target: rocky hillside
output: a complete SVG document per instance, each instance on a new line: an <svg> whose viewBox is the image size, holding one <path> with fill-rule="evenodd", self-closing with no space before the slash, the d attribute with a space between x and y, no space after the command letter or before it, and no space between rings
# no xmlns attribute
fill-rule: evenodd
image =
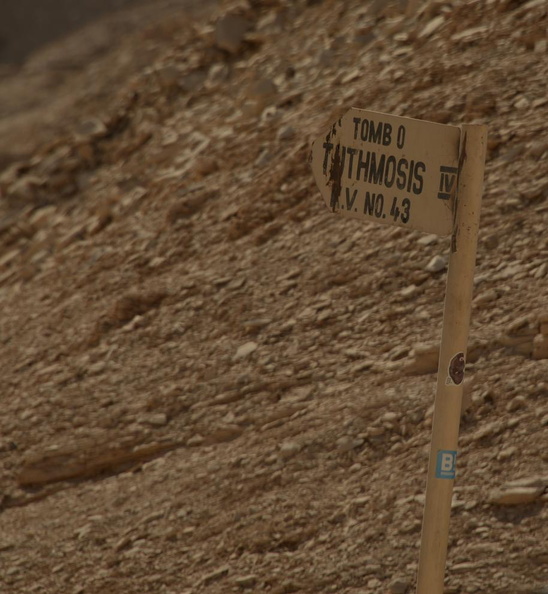
<svg viewBox="0 0 548 594"><path fill-rule="evenodd" d="M0 358L2 372L0 562L0 591L13 593L92 594L223 594L231 592L378 594L413 593L418 556L449 239L340 218L326 211L308 166L311 141L351 106L452 124L482 122L490 129L458 465L451 524L446 593L546 594L548 590L548 453L548 271L547 8L545 0L431 0L425 3L337 1L234 0L176 13L108 41L100 52L85 52L85 33L51 46L0 81Z"/></svg>

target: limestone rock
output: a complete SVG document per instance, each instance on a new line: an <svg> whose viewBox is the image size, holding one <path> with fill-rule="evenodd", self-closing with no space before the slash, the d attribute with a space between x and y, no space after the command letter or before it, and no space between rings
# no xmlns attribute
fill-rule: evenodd
<svg viewBox="0 0 548 594"><path fill-rule="evenodd" d="M139 421L140 423L154 426L159 427L166 425L168 421L168 416L164 413L152 413L142 417Z"/></svg>
<svg viewBox="0 0 548 594"><path fill-rule="evenodd" d="M422 29L418 34L418 36L420 39L429 37L437 30L442 26L445 21L445 17L441 15L434 18L425 26Z"/></svg>
<svg viewBox="0 0 548 594"><path fill-rule="evenodd" d="M229 574L230 570L230 566L223 566L207 574L202 578L201 583L204 586L208 586L214 582L218 581L225 577Z"/></svg>
<svg viewBox="0 0 548 594"><path fill-rule="evenodd" d="M447 263L445 258L441 256L437 255L430 260L425 268L427 272L437 273L443 271L447 267Z"/></svg>
<svg viewBox="0 0 548 594"><path fill-rule="evenodd" d="M390 583L388 587L391 594L406 594L410 588L410 584L408 580L401 578L395 577Z"/></svg>
<svg viewBox="0 0 548 594"><path fill-rule="evenodd" d="M242 359L246 358L258 349L258 345L256 342L250 341L241 345L237 350L235 355L235 359Z"/></svg>
<svg viewBox="0 0 548 594"><path fill-rule="evenodd" d="M278 140L283 141L291 140L295 136L296 132L294 128L292 126L288 125L281 128L278 132L277 136Z"/></svg>
<svg viewBox="0 0 548 594"><path fill-rule="evenodd" d="M436 372L438 368L439 358L439 345L432 344L420 343L415 346L411 354L411 360L405 367L406 373L410 375L418 375L432 373Z"/></svg>
<svg viewBox="0 0 548 594"><path fill-rule="evenodd" d="M227 51L232 54L236 54L242 49L245 37L252 25L249 20L242 16L235 14L226 14L217 21L215 29L215 43L219 48Z"/></svg>
<svg viewBox="0 0 548 594"><path fill-rule="evenodd" d="M544 359L548 359L548 335L543 334L539 334L533 338L533 342L532 357L537 360Z"/></svg>
<svg viewBox="0 0 548 594"><path fill-rule="evenodd" d="M509 482L492 491L490 495L490 502L496 505L518 505L531 503L539 499L545 491L548 486L548 476L533 476Z"/></svg>
<svg viewBox="0 0 548 594"><path fill-rule="evenodd" d="M489 499L491 503L495 505L506 506L520 505L532 503L538 499L544 490L544 487L503 487L502 489L492 491Z"/></svg>
<svg viewBox="0 0 548 594"><path fill-rule="evenodd" d="M293 457L300 452L301 446L298 442L288 441L281 444L279 450L280 457L284 460L288 460Z"/></svg>
<svg viewBox="0 0 548 594"><path fill-rule="evenodd" d="M257 584L258 580L258 576L255 574L249 574L247 575L239 576L234 579L234 583L239 587L243 589L252 588Z"/></svg>

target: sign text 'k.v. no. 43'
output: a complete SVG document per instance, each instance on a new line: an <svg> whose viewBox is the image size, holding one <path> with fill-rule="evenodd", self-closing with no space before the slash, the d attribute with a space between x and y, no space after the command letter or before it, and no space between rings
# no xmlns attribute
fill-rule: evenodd
<svg viewBox="0 0 548 594"><path fill-rule="evenodd" d="M312 144L312 167L314 176L326 205L336 214L442 235L452 235L449 261L430 455L416 594L443 594L452 493L455 476L463 381L468 337L487 136L486 127L481 125L450 126L357 109L351 109Z"/></svg>

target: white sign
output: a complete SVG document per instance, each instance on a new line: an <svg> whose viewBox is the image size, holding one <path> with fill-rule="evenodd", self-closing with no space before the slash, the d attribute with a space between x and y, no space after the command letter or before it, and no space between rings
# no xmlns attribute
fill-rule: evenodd
<svg viewBox="0 0 548 594"><path fill-rule="evenodd" d="M357 109L351 109L312 145L312 167L314 176L326 205L334 212L345 216L364 219L440 235L449 235L452 230L458 171L460 128L452 126Z"/></svg>

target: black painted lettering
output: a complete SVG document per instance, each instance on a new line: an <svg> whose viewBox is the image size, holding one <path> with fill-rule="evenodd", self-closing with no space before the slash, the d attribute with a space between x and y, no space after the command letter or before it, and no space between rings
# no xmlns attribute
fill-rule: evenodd
<svg viewBox="0 0 548 594"><path fill-rule="evenodd" d="M386 155L382 154L379 156L379 160L377 165L376 153L371 153L371 162L368 180L370 183L381 184L384 174Z"/></svg>
<svg viewBox="0 0 548 594"><path fill-rule="evenodd" d="M384 213L384 198L383 194L377 194L375 202L375 209L374 213L377 218L379 218L383 217Z"/></svg>
<svg viewBox="0 0 548 594"><path fill-rule="evenodd" d="M382 142L382 131L383 125L380 121L375 128L374 122L371 122L369 132L369 141L379 144Z"/></svg>
<svg viewBox="0 0 548 594"><path fill-rule="evenodd" d="M404 147L406 131L404 126L400 125L398 128L396 143L397 146L400 150Z"/></svg>
<svg viewBox="0 0 548 594"><path fill-rule="evenodd" d="M445 193L451 194L456 176L452 175L443 174L440 178L440 186L439 191Z"/></svg>
<svg viewBox="0 0 548 594"><path fill-rule="evenodd" d="M401 203L401 210L398 202L398 198L393 196L393 199L390 211L390 215L395 223L401 222L405 224L409 222L410 216L411 201L407 198L404 198Z"/></svg>
<svg viewBox="0 0 548 594"><path fill-rule="evenodd" d="M335 213L335 209L339 207L339 199L341 191L341 179L342 171L340 153L341 144L337 144L335 148L335 152L332 160L329 177L330 177L331 189L330 207Z"/></svg>
<svg viewBox="0 0 548 594"><path fill-rule="evenodd" d="M393 200L390 212L390 214L393 218L393 219L396 223L400 214L400 210L397 204L397 197L394 197Z"/></svg>
<svg viewBox="0 0 548 594"><path fill-rule="evenodd" d="M406 191L410 193L411 189L414 175L415 164L415 162L413 159L410 163L409 170L409 174L407 180Z"/></svg>
<svg viewBox="0 0 548 594"><path fill-rule="evenodd" d="M413 192L417 195L421 194L423 187L423 180L422 173L425 173L426 167L423 162L417 162L415 166L414 175Z"/></svg>
<svg viewBox="0 0 548 594"><path fill-rule="evenodd" d="M349 156L348 163L348 170L347 174L349 179L351 179L353 174L352 171L353 171L353 167L354 157L357 152L358 149L350 147L347 147L346 150Z"/></svg>
<svg viewBox="0 0 548 594"><path fill-rule="evenodd" d="M366 156L364 162L364 151L360 150L359 152L357 169L356 176L356 180L360 181L362 170L363 172L363 181L367 180L369 170L370 162L370 153L368 150L365 154Z"/></svg>
<svg viewBox="0 0 548 594"><path fill-rule="evenodd" d="M398 189L402 190L405 188L407 177L407 172L409 164L406 159L400 159L397 166L397 179L396 184Z"/></svg>
<svg viewBox="0 0 548 594"><path fill-rule="evenodd" d="M456 167L440 166L440 182L439 187L438 198L442 200L450 200L454 194L456 190L456 185L458 170Z"/></svg>
<svg viewBox="0 0 548 594"><path fill-rule="evenodd" d="M351 198L350 194L350 190L347 186L345 189L346 193L346 208L349 212L353 207L356 199L358 189L354 189L352 196Z"/></svg>
<svg viewBox="0 0 548 594"><path fill-rule="evenodd" d="M365 199L364 204L364 214L369 214L367 215L373 216L374 211L376 194L366 191Z"/></svg>
<svg viewBox="0 0 548 594"><path fill-rule="evenodd" d="M391 124L385 122L383 130L383 135L382 144L385 146L389 146L391 143L392 128Z"/></svg>
<svg viewBox="0 0 548 594"><path fill-rule="evenodd" d="M333 148L333 144L331 143L326 142L323 144L323 148L325 149L323 165L323 171L324 175L327 175L327 170L329 157L330 153Z"/></svg>
<svg viewBox="0 0 548 594"><path fill-rule="evenodd" d="M362 141L367 141L369 126L369 121L365 119L361 122L360 138L361 136Z"/></svg>
<svg viewBox="0 0 548 594"><path fill-rule="evenodd" d="M384 177L384 184L387 188L391 188L394 184L396 173L396 158L391 154L386 161L386 165Z"/></svg>
<svg viewBox="0 0 548 594"><path fill-rule="evenodd" d="M404 224L408 223L408 222L410 218L410 208L411 204L410 199L407 198L403 199L402 204L403 210L401 214L401 220Z"/></svg>
<svg viewBox="0 0 548 594"><path fill-rule="evenodd" d="M361 120L360 118L353 118L354 126L354 139L355 141L358 137L359 127Z"/></svg>

